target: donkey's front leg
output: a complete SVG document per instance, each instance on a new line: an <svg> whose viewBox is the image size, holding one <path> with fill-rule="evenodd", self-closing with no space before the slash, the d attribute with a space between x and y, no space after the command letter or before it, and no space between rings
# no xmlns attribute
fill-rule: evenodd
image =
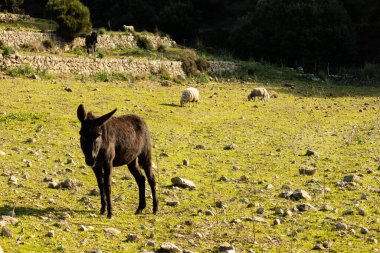
<svg viewBox="0 0 380 253"><path fill-rule="evenodd" d="M101 204L100 214L104 214L105 212L106 203L105 198L104 191L103 174L102 167L98 166L96 166L92 168L95 174L97 181L99 189Z"/></svg>
<svg viewBox="0 0 380 253"><path fill-rule="evenodd" d="M104 188L106 197L107 209L107 216L108 218L112 218L112 205L111 194L112 176L112 164L110 163L106 163L104 166Z"/></svg>

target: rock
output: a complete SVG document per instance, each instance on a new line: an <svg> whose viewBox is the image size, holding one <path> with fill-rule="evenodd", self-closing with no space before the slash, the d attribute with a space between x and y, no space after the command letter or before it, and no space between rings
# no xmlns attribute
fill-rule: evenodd
<svg viewBox="0 0 380 253"><path fill-rule="evenodd" d="M72 189L75 187L75 183L73 179L69 178L67 179L61 183L61 187L63 188Z"/></svg>
<svg viewBox="0 0 380 253"><path fill-rule="evenodd" d="M241 203L248 204L249 203L249 199L247 198L242 198L239 200Z"/></svg>
<svg viewBox="0 0 380 253"><path fill-rule="evenodd" d="M275 219L273 223L275 225L280 225L281 224L281 220L279 219Z"/></svg>
<svg viewBox="0 0 380 253"><path fill-rule="evenodd" d="M361 200L368 200L369 198L367 194L363 193L361 195Z"/></svg>
<svg viewBox="0 0 380 253"><path fill-rule="evenodd" d="M335 225L335 226L337 230L348 230L348 225L344 223L340 223L342 222L338 223Z"/></svg>
<svg viewBox="0 0 380 253"><path fill-rule="evenodd" d="M89 229L83 225L82 225L79 227L79 231L86 231Z"/></svg>
<svg viewBox="0 0 380 253"><path fill-rule="evenodd" d="M110 227L111 228L105 228L104 231L106 234L116 235L121 233L122 232L114 228Z"/></svg>
<svg viewBox="0 0 380 253"><path fill-rule="evenodd" d="M32 138L29 138L25 141L28 143L32 143L36 142L36 139Z"/></svg>
<svg viewBox="0 0 380 253"><path fill-rule="evenodd" d="M312 249L313 250L325 250L325 247L324 246L320 244L316 244Z"/></svg>
<svg viewBox="0 0 380 253"><path fill-rule="evenodd" d="M59 184L57 182L53 181L54 182L49 182L48 187L48 188L55 189L59 188Z"/></svg>
<svg viewBox="0 0 380 253"><path fill-rule="evenodd" d="M4 226L2 228L2 236L10 238L13 237L13 233L8 227Z"/></svg>
<svg viewBox="0 0 380 253"><path fill-rule="evenodd" d="M161 82L161 86L166 87L168 87L172 86L172 82L168 80L164 80Z"/></svg>
<svg viewBox="0 0 380 253"><path fill-rule="evenodd" d="M214 216L215 214L210 210L206 210L205 213L206 216Z"/></svg>
<svg viewBox="0 0 380 253"><path fill-rule="evenodd" d="M271 184L269 184L265 186L264 185L264 189L271 190L269 189L273 189L273 185Z"/></svg>
<svg viewBox="0 0 380 253"><path fill-rule="evenodd" d="M237 148L237 146L236 145L232 143L233 144L226 145L224 148L224 150L232 150Z"/></svg>
<svg viewBox="0 0 380 253"><path fill-rule="evenodd" d="M171 179L171 181L173 184L182 188L187 188L194 189L196 188L195 184L191 181L180 177L175 177Z"/></svg>
<svg viewBox="0 0 380 253"><path fill-rule="evenodd" d="M65 87L64 90L68 92L72 92L73 90L69 87Z"/></svg>
<svg viewBox="0 0 380 253"><path fill-rule="evenodd" d="M55 236L55 232L52 230L48 231L49 232L45 235L49 237L54 237Z"/></svg>
<svg viewBox="0 0 380 253"><path fill-rule="evenodd" d="M231 244L227 242L223 242L222 245L221 243L217 249L217 252L224 253L235 253L235 249L234 248Z"/></svg>
<svg viewBox="0 0 380 253"><path fill-rule="evenodd" d="M70 214L65 212L66 213L64 213L60 215L60 219L65 220L66 220L71 218Z"/></svg>
<svg viewBox="0 0 380 253"><path fill-rule="evenodd" d="M294 191L290 196L291 199L297 201L301 199L311 199L310 195L305 191L301 189L298 189Z"/></svg>
<svg viewBox="0 0 380 253"><path fill-rule="evenodd" d="M217 208L226 208L227 206L223 201L219 200L217 202L216 200L216 204L215 202Z"/></svg>
<svg viewBox="0 0 380 253"><path fill-rule="evenodd" d="M189 166L190 164L189 160L188 159L184 159L183 162L184 167L185 166Z"/></svg>
<svg viewBox="0 0 380 253"><path fill-rule="evenodd" d="M317 209L310 204L308 203L304 203L296 205L296 207L298 210L302 212L307 211L317 211Z"/></svg>
<svg viewBox="0 0 380 253"><path fill-rule="evenodd" d="M365 210L360 208L358 210L358 214L362 216L365 216L366 214Z"/></svg>
<svg viewBox="0 0 380 253"><path fill-rule="evenodd" d="M331 211L332 209L332 207L328 204L326 204L319 210L324 211Z"/></svg>
<svg viewBox="0 0 380 253"><path fill-rule="evenodd" d="M318 153L312 150L307 150L305 154L305 156L316 156L317 154Z"/></svg>
<svg viewBox="0 0 380 253"><path fill-rule="evenodd" d="M98 189L92 189L89 193L90 196L100 196L100 193Z"/></svg>
<svg viewBox="0 0 380 253"><path fill-rule="evenodd" d="M18 178L12 175L8 180L8 184L12 184L17 185L18 183Z"/></svg>
<svg viewBox="0 0 380 253"><path fill-rule="evenodd" d="M345 211L344 210L343 215L352 215L354 213L352 209L349 209Z"/></svg>
<svg viewBox="0 0 380 253"><path fill-rule="evenodd" d="M366 228L363 227L360 229L360 233L362 234L366 234L370 231Z"/></svg>
<svg viewBox="0 0 380 253"><path fill-rule="evenodd" d="M293 192L289 190L288 190L281 192L279 195L279 197L288 199L289 197L290 199L290 195L291 196Z"/></svg>
<svg viewBox="0 0 380 253"><path fill-rule="evenodd" d="M204 145L199 144L197 145L196 145L195 149L199 149L204 150L206 149Z"/></svg>
<svg viewBox="0 0 380 253"><path fill-rule="evenodd" d="M220 181L218 182L222 181L226 182L230 180L225 176L224 175L220 177L217 181Z"/></svg>
<svg viewBox="0 0 380 253"><path fill-rule="evenodd" d="M41 76L40 78L37 74L33 74L32 77L33 79L37 80L41 80Z"/></svg>
<svg viewBox="0 0 380 253"><path fill-rule="evenodd" d="M276 207L278 208L275 208L275 214L278 215L284 215L284 210L280 208Z"/></svg>
<svg viewBox="0 0 380 253"><path fill-rule="evenodd" d="M299 168L299 174L302 175L314 175L316 171L316 168L311 168L305 167L307 168Z"/></svg>
<svg viewBox="0 0 380 253"><path fill-rule="evenodd" d="M262 214L266 211L265 210L263 207L259 207L256 211L256 213L261 214Z"/></svg>
<svg viewBox="0 0 380 253"><path fill-rule="evenodd" d="M5 156L7 154L3 151L0 151L0 156Z"/></svg>
<svg viewBox="0 0 380 253"><path fill-rule="evenodd" d="M74 162L73 158L69 157L68 159L67 157L67 164L72 164L76 165L75 160Z"/></svg>
<svg viewBox="0 0 380 253"><path fill-rule="evenodd" d="M163 242L157 252L158 253L178 253L183 251L174 244L169 242L164 242L164 244Z"/></svg>
<svg viewBox="0 0 380 253"><path fill-rule="evenodd" d="M179 202L177 201L166 201L166 205L173 207L175 207L179 205Z"/></svg>
<svg viewBox="0 0 380 253"><path fill-rule="evenodd" d="M350 182L355 182L359 181L360 178L358 176L354 175L346 175L348 176L344 176L343 181L343 182L352 183Z"/></svg>

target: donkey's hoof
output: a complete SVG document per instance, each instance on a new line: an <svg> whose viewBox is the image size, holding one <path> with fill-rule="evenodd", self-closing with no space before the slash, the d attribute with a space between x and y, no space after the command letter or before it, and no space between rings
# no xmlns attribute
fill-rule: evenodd
<svg viewBox="0 0 380 253"><path fill-rule="evenodd" d="M100 211L100 215L104 215L105 213L105 209L102 208Z"/></svg>
<svg viewBox="0 0 380 253"><path fill-rule="evenodd" d="M142 209L137 209L135 213L135 215L143 214L142 213Z"/></svg>
<svg viewBox="0 0 380 253"><path fill-rule="evenodd" d="M108 213L107 216L108 219L113 219L113 214L112 213Z"/></svg>
<svg viewBox="0 0 380 253"><path fill-rule="evenodd" d="M154 209L156 210L153 210L153 214L156 214L154 215L158 214L158 209Z"/></svg>

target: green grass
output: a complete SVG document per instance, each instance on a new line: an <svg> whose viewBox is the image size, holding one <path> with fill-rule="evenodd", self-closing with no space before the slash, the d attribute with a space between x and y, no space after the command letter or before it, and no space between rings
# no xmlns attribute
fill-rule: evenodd
<svg viewBox="0 0 380 253"><path fill-rule="evenodd" d="M32 19L26 19L15 21L9 21L4 23L0 23L0 29L6 29L8 28L16 30L22 30L43 31L55 31L58 27L57 23L51 20L34 18Z"/></svg>
<svg viewBox="0 0 380 253"><path fill-rule="evenodd" d="M161 87L158 82L144 81L131 83L123 82L93 82L89 80L78 81L64 77L53 80L33 80L19 78L0 80L0 150L7 154L1 157L0 196L0 214L6 214L14 207L19 224L7 226L14 232L13 238L2 237L1 245L5 252L85 252L99 248L104 252L137 252L157 249L162 242L169 241L184 249L200 252L211 252L222 242L232 242L238 252L246 252L249 248L261 252L309 252L318 241L329 240L332 244L331 252L360 252L369 252L379 247L366 241L370 235L379 238L379 210L377 206L379 195L376 191L379 187L380 89L367 87L319 85L313 86L304 82L298 82L293 90L274 82L264 83L208 83L198 86L202 100L198 106L179 107L180 93L186 86ZM152 215L152 205L150 197L143 215L135 216L134 212L137 207L137 183L121 179L126 175L131 176L126 166L114 168L113 200L122 193L126 196L125 201L114 203L115 218L111 220L99 215L100 202L98 197L89 196L90 190L97 188L95 177L90 168L84 166L84 158L79 145L79 122L76 117L76 109L80 103L99 116L118 107L117 115L132 113L142 116L147 122L151 130L154 162L159 166L157 172L160 210L158 215ZM318 208L327 203L339 211L295 213L282 224L277 226L272 225L275 218L279 218L272 209L278 207L285 209L293 207L299 203L277 197L285 183L293 189L301 188L309 192L313 199L308 202ZM271 92L276 92L280 96L265 103L260 101L248 102L245 97L255 86L264 86ZM84 185L72 190L49 189L44 177L51 177L61 181L70 178L80 181ZM345 171L362 175L360 184L350 190L340 190L335 184L343 179ZM197 187L194 191L166 188L171 185L170 178L180 176L193 181ZM347 231L344 237L333 228L339 219L355 229L355 235ZM235 224L230 223L234 218L262 216L269 224L245 221ZM298 176L298 168L313 165L318 169L314 176ZM358 215L354 204L360 200L362 192L369 196L369 200L360 201L359 206L367 211L366 217ZM122 233L116 236L106 235L102 230L109 227L118 228ZM124 242L129 233L139 235L139 241L132 243ZM224 200L228 206L223 210L214 207L214 200ZM10 174L19 178L19 186L7 184ZM165 206L165 200L178 200L181 204L177 207ZM318 157L303 156L308 148L318 152ZM368 236L359 234L360 226L371 228ZM331 189L325 195L313 192L325 186ZM86 205L79 201L84 196L91 198L92 205ZM247 198L255 207L248 208L246 203L239 202L241 198ZM80 225L93 226L94 230L78 231ZM224 146L233 143L238 147L233 150L223 150ZM259 205L267 210L263 215L255 214ZM70 214L70 219L62 221L59 217L66 212ZM305 229L293 237L289 234L300 227ZM209 209L215 212L216 216L205 216L204 212ZM46 237L48 230L55 230L55 238ZM223 175L229 178L229 182L215 181ZM343 215L344 210L354 209L354 215ZM72 157L77 164L66 164L67 157ZM155 241L155 248L144 245L149 240ZM262 189L269 182L275 187L271 190ZM205 145L206 150L194 149L197 144ZM190 166L182 166L183 159L190 160ZM32 166L28 168L24 159L30 161ZM29 138L35 138L36 142L25 142ZM243 176L249 177L247 181L238 180ZM56 200L56 204L48 203L51 198ZM367 169L373 169L373 174L367 174ZM318 181L306 184L313 178ZM69 86L73 92L64 91ZM169 157L159 156L165 152ZM72 172L62 172L69 168ZM198 215L200 209L204 215Z"/></svg>

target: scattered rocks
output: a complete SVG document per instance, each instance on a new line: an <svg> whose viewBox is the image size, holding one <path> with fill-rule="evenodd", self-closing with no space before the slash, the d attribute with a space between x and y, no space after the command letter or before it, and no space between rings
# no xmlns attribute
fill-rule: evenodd
<svg viewBox="0 0 380 253"><path fill-rule="evenodd" d="M110 227L111 228L105 228L104 231L106 234L116 235L121 233L122 232L114 228Z"/></svg>
<svg viewBox="0 0 380 253"><path fill-rule="evenodd" d="M129 242L137 242L138 240L138 236L135 234L128 234L126 240L124 241Z"/></svg>
<svg viewBox="0 0 380 253"><path fill-rule="evenodd" d="M371 243L376 244L378 243L378 240L377 239L373 237L370 237L366 240Z"/></svg>
<svg viewBox="0 0 380 253"><path fill-rule="evenodd" d="M176 186L183 188L195 189L196 188L195 184L191 181L190 180L179 177L175 177L171 179L171 182Z"/></svg>
<svg viewBox="0 0 380 253"><path fill-rule="evenodd" d="M48 231L49 232L45 235L49 237L54 237L55 235L55 234L54 230L52 230Z"/></svg>
<svg viewBox="0 0 380 253"><path fill-rule="evenodd" d="M69 189L73 189L75 186L75 181L73 179L69 178L67 179L60 184L61 187L64 188Z"/></svg>
<svg viewBox="0 0 380 253"><path fill-rule="evenodd" d="M279 197L287 199L289 199L293 192L289 190L288 190L281 192L279 195Z"/></svg>
<svg viewBox="0 0 380 253"><path fill-rule="evenodd" d="M169 242L164 242L164 244L163 242L157 252L158 253L177 253L182 252L182 250L174 244Z"/></svg>
<svg viewBox="0 0 380 253"><path fill-rule="evenodd" d="M12 175L8 180L8 184L11 184L18 185L18 178Z"/></svg>
<svg viewBox="0 0 380 253"><path fill-rule="evenodd" d="M294 191L290 196L291 199L297 201L301 199L311 199L310 195L304 190L300 189L298 189Z"/></svg>

